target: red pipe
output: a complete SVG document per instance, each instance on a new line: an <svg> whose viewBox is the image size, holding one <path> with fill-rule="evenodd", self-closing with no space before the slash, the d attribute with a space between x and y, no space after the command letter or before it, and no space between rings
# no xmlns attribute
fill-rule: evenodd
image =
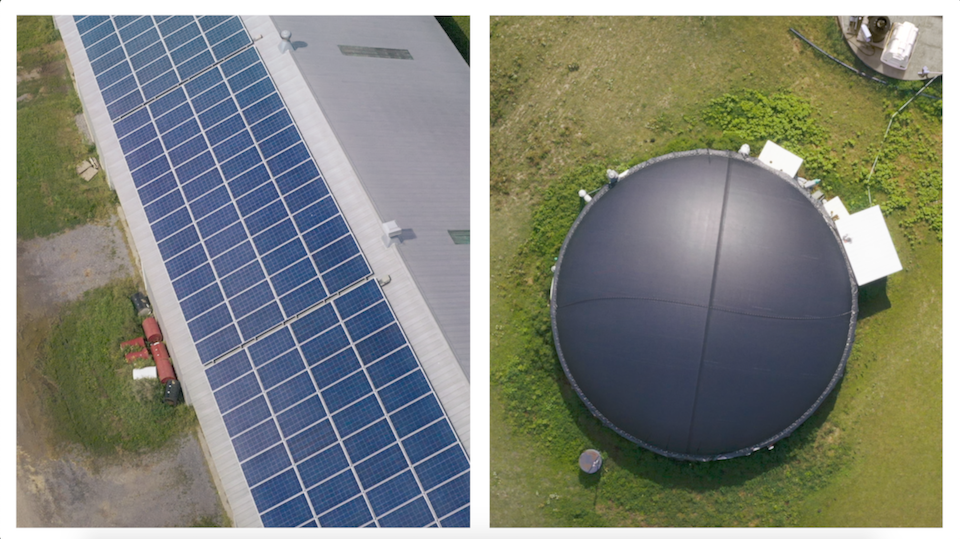
<svg viewBox="0 0 960 539"><path fill-rule="evenodd" d="M147 339L151 343L161 342L163 339L159 326L155 318L149 317L142 321L142 326Z"/></svg>
<svg viewBox="0 0 960 539"><path fill-rule="evenodd" d="M138 350L140 351L131 352L125 355L127 362L130 363L137 359L146 359L149 357L149 353L145 350Z"/></svg>
<svg viewBox="0 0 960 539"><path fill-rule="evenodd" d="M124 342L120 345L121 349L129 347L145 348L146 346L143 337L140 337Z"/></svg>
<svg viewBox="0 0 960 539"><path fill-rule="evenodd" d="M161 384L165 384L168 380L176 380L172 365L168 359L154 357L154 359L157 369L157 374Z"/></svg>
<svg viewBox="0 0 960 539"><path fill-rule="evenodd" d="M154 360L161 359L165 360L169 360L170 356L164 343L162 342L157 342L150 345L150 350Z"/></svg>

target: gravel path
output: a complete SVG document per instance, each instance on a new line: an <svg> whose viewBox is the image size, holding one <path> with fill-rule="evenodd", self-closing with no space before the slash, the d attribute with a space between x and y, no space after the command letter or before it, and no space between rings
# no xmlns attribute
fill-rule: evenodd
<svg viewBox="0 0 960 539"><path fill-rule="evenodd" d="M134 275L122 231L117 227L119 219L115 217L112 222L105 224L88 224L48 238L37 238L18 243L18 285L23 281L34 290L30 301L40 303L31 307L42 307L78 299L84 291L103 286L116 279Z"/></svg>
<svg viewBox="0 0 960 539"><path fill-rule="evenodd" d="M27 522L18 519L18 526L71 527L154 527L187 526L204 516L215 516L221 512L207 472L203 454L195 437L187 433L173 447L141 456L129 456L106 459L89 459L81 449L75 447L57 459L35 459L22 451L18 452L18 497L28 495L32 500L33 514L25 515Z"/></svg>
<svg viewBox="0 0 960 539"><path fill-rule="evenodd" d="M60 443L53 435L45 407L46 382L34 364L43 352L43 340L54 323L61 305L79 298L86 291L135 274L118 218L107 224L88 224L52 237L18 242L17 253L17 504L17 527L148 527L189 526L202 516L220 523L223 511L197 437L190 432L161 450L141 455L130 454L105 458L93 458L79 446Z"/></svg>

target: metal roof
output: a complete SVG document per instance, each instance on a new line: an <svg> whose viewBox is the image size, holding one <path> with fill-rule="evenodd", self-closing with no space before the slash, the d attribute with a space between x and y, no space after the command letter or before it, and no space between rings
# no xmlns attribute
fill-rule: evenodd
<svg viewBox="0 0 960 539"><path fill-rule="evenodd" d="M464 371L469 378L469 245L455 245L448 230L469 230L469 68L434 17L309 17L273 16L277 31L290 30L295 50L291 54L375 206L381 222L396 221L403 231L398 249ZM358 55L345 52L347 48L406 50L412 59Z"/></svg>

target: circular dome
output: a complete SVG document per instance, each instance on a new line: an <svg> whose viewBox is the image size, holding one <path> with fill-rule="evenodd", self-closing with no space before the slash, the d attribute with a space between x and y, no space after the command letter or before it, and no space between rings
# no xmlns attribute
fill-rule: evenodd
<svg viewBox="0 0 960 539"><path fill-rule="evenodd" d="M648 449L672 458L706 461L749 454L788 435L816 410L840 378L853 341L857 310L857 286L830 218L792 178L733 152L702 150L665 155L632 168L614 187L605 186L582 211L566 237L557 262L551 312L558 356L572 385L592 413L619 434Z"/></svg>

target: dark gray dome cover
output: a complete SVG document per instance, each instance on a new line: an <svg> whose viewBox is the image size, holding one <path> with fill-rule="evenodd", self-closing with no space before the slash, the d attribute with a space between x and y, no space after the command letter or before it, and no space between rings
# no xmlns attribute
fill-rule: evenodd
<svg viewBox="0 0 960 539"><path fill-rule="evenodd" d="M614 188L604 187L582 211L566 237L556 267L551 313L555 341L562 366L578 394L595 416L623 436L648 449L672 458L707 461L748 454L791 433L816 410L841 377L853 341L857 310L857 286L831 219L793 180L737 153L702 150L660 156L631 169Z"/></svg>

